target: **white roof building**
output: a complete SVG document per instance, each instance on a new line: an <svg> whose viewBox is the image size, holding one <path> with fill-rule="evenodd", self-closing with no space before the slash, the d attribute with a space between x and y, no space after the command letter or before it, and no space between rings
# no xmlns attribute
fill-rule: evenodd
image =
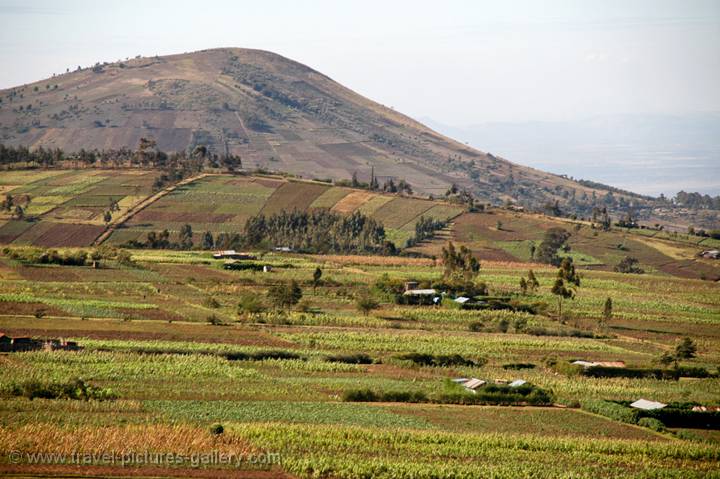
<svg viewBox="0 0 720 479"><path fill-rule="evenodd" d="M461 296L454 299L455 302L461 304L465 304L468 300L469 302L470 298Z"/></svg>
<svg viewBox="0 0 720 479"><path fill-rule="evenodd" d="M438 292L434 289L413 289L411 290L405 291L403 294L407 296L425 296L434 295Z"/></svg>
<svg viewBox="0 0 720 479"><path fill-rule="evenodd" d="M523 385L527 383L527 381L520 379L516 379L518 380L515 380L510 383L509 384L510 387L518 387Z"/></svg>
<svg viewBox="0 0 720 479"><path fill-rule="evenodd" d="M648 410L652 410L661 409L667 406L666 404L654 401L650 401L645 399L640 399L630 404L630 406L639 409Z"/></svg>

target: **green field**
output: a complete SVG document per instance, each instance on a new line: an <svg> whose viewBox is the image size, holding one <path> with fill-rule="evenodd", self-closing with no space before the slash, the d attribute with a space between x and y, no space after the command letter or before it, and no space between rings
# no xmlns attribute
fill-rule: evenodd
<svg viewBox="0 0 720 479"><path fill-rule="evenodd" d="M244 465L242 470L305 477L516 477L532 473L533 477L709 477L715 472L720 450L713 435L696 429L682 436L618 422L577 408L585 399L691 401L712 406L720 395L720 378L668 380L569 376L558 373L551 363L576 359L622 361L633 367L652 367L661 353L672 349L680 336L691 336L698 344L698 357L682 363L715 371L720 363L720 297L717 284L656 274L630 275L586 269L576 299L566 302L573 317L563 325L553 318L554 299L549 290L555 271L549 267L485 261L477 279L487 283L491 293L518 293L517 280L533 267L541 286L528 300L548 303L547 314L504 311L463 311L448 304L438 308L396 305L376 291L381 308L366 316L355 310L354 291L363 285L372 286L382 275L402 279L430 279L442 276L442 266L429 259L267 254L262 261L276 266L271 273L225 270L205 252L132 250L134 265L122 265L109 258L99 268L24 264L6 257L0 260L0 330L10 336L61 337L79 342L82 351L32 351L1 355L0 450L9 451L130 450L188 451L190 436L197 452L238 444L252 451L281 454L282 463L259 466ZM553 393L553 403L570 407L465 406L448 404L342 402L347 390L402 391L438 396L456 390L450 378L477 377L492 381L522 379ZM62 383L78 378L113 392L118 399L106 402L16 398L6 392L30 381ZM249 292L262 299L270 286L292 278L300 282L307 311L272 311L251 317L237 314L238 297ZM481 366L420 366L398 357L406 352L464 356ZM519 318L529 327L597 333L597 337L532 335L513 327ZM329 363L332 355L367 353L374 364ZM613 317L601 331L597 324L605 298L613 297ZM0 472L23 473L23 466L0 461ZM210 425L220 423L226 429L219 444L209 431ZM323 269L323 282L314 290L310 281L315 267ZM284 359L251 359L268 351L293 355ZM208 466L208 474L238 473L224 466ZM512 370L504 365L531 362L533 369ZM497 329L503 320L511 324L506 333ZM62 469L25 469L58 474ZM210 325L209 317L217 317L223 325ZM479 322L485 326L479 331L470 327ZM228 360L233 353L247 359ZM173 475L164 468L155 474Z"/></svg>
<svg viewBox="0 0 720 479"><path fill-rule="evenodd" d="M13 171L0 180L15 195L29 194L33 222L2 217L0 240L10 248L0 253L0 332L10 337L59 338L78 343L80 351L42 350L0 353L0 475L37 476L387 478L717 477L720 448L717 430L626 421L589 412L588 400L631 401L639 399L717 407L720 396L720 288L716 281L700 280L718 267L693 256L700 247L693 238L619 229L603 232L584 224L498 209L472 214L455 205L269 176L209 175L165 191L136 211L132 208L152 194L153 174L127 171ZM434 238L410 249L422 257L330 255L252 251L256 259L244 263L272 267L231 270L205 250L110 249L163 228L175 232L188 222L198 236L205 231L242 233L247 218L292 208L363 212L387 226L387 236L400 244L412 236L421 215L451 222ZM418 280L424 287L444 278L440 250L451 239L469 247L481 260L480 272L471 281L488 286L487 302L500 297L498 309L463 309L447 295L436 307L404 304L382 285ZM92 454L156 452L183 454L240 453L274 459L238 464L152 465L131 461L130 468L99 459L86 465L30 464L27 454L79 452ZM539 244L546 229L559 225L572 232L569 252L582 278L574 298L563 301L563 317L552 289L558 268L530 261L530 244ZM591 377L569 367L572 360L624 362L628 369L670 372L676 366L658 362L686 336L697 346L696 357L677 360L679 366L706 372L705 377ZM548 399L475 400L489 389L512 391L505 383L521 378ZM112 198L129 215L102 247L89 246L106 227L98 217ZM78 377L108 400L56 398L30 394L70 384L78 392ZM99 255L82 266L63 266L30 259L53 247L68 258L81 250ZM268 291L295 280L303 295L295 306L276 306ZM638 257L645 274L621 274L611 269L627 253ZM474 395L451 380L474 377L491 382ZM523 295L518 283L532 269L540 285ZM370 298L378 304L365 313L358 308L359 300ZM258 312L246 309L253 299L263 304ZM609 318L602 313L608 297L613 301ZM315 285L312 276L319 267L323 275ZM9 455L19 450L19 462Z"/></svg>

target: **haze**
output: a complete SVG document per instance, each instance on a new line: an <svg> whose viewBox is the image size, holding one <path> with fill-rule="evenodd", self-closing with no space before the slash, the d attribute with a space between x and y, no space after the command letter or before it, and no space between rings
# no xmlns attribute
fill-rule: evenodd
<svg viewBox="0 0 720 479"><path fill-rule="evenodd" d="M0 88L5 88L36 80L77 67L138 55L168 54L224 46L268 49L306 64L366 96L415 117L466 132L493 121L527 126L514 130L520 143L537 131L531 122L571 123L630 114L654 118L670 116L691 121L720 109L720 2L714 1L507 1L387 2L277 1L139 2L48 1L0 2ZM672 171L644 186L600 167L583 176L584 167L597 164L597 158L582 159L571 150L563 153L562 135L536 148L506 148L495 140L482 145L483 136L469 134L460 139L487 151L496 145L505 151L493 151L517 162L544 168L553 160L552 171L590 178L649 193L673 193L682 187L720 194L720 179L717 132L717 116L711 114L702 142L710 144L708 156L699 161L683 146L670 154L673 166L683 165L699 171L677 186ZM624 155L604 139L612 161L621 165ZM667 155L656 159L668 171ZM555 158L548 158L548 147L553 146Z"/></svg>

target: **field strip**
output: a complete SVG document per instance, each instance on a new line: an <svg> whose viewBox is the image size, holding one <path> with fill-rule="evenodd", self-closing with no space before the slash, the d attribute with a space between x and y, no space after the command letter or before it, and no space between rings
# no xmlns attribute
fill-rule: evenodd
<svg viewBox="0 0 720 479"><path fill-rule="evenodd" d="M174 191L177 187L187 185L197 180L213 175L209 173L203 173L183 180L162 190L143 200L130 209L116 221L112 221L108 226L108 227L93 243L93 247L101 244L114 232L116 228L130 219L136 214L166 195Z"/></svg>

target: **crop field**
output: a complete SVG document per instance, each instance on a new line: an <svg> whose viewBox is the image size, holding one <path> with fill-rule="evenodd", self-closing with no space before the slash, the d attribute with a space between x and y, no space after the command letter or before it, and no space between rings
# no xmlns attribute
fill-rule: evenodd
<svg viewBox="0 0 720 479"><path fill-rule="evenodd" d="M0 458L0 474L160 475L203 474L207 477L262 474L292 477L590 477L712 477L720 459L720 444L712 430L687 429L658 431L595 414L578 407L585 399L677 401L716 406L720 394L720 295L717 283L669 276L661 271L631 275L581 267L582 282L575 298L564 302L569 316L561 322L555 317L556 299L550 292L556 269L534 263L483 261L478 278L495 294L546 305L542 312L460 309L449 299L434 307L397 304L375 286L380 279L430 281L442 278L443 264L430 258L314 255L266 253L261 263L274 266L270 272L226 269L206 251L130 250L131 264L102 259L98 267L29 264L0 255L0 331L11 337L61 338L79 343L80 351L42 350L0 354L0 450L6 459L8 451L59 453L73 451L177 452L245 451L280 458L270 463L157 469L140 463L126 470L105 462L85 466L16 464ZM407 401L346 402L349 391L401 392L429 399L464 394L452 378L475 377L494 382L522 379L552 394L552 404L499 406ZM698 356L681 364L710 370L710 377L671 379L573 376L554 366L571 360L624 361L628 367L650 368L685 335L694 338ZM114 395L114 400L29 399L11 394L34 383L65 384L79 378ZM250 294L265 301L268 288L295 279L302 290L303 307L249 314L237 309L241 298ZM202 181L157 201L188 205L234 192L231 184ZM255 184L248 178L235 178L255 188L249 206L259 211L273 192L271 183ZM442 365L417 364L406 357L407 353L445 357L458 354L467 363ZM379 307L366 315L356 309L356 292L366 289L378 299ZM536 292L521 296L517 281L532 267L540 285ZM600 324L606 298L613 298L612 318ZM364 354L369 360L357 363L334 359ZM312 287L314 269L322 269L321 283ZM331 190L325 191L303 201L309 206ZM222 435L210 431L214 424L222 424Z"/></svg>
<svg viewBox="0 0 720 479"><path fill-rule="evenodd" d="M639 399L713 407L720 406L720 286L709 278L719 267L694 255L702 246L695 237L643 230L596 231L587 224L498 209L470 214L458 205L270 176L207 175L170 189L135 208L153 194L154 173L126 171L38 171L3 174L0 185L18 198L31 197L26 209L34 221L0 217L0 285L0 333L12 338L41 338L76 342L79 350L43 348L0 353L0 475L99 477L283 477L306 478L716 477L720 454L717 429L627 421L595 412L587 400L632 401ZM207 250L117 249L131 239L142 240L149 231L177 231L187 222L198 236L204 231L241 233L248 217L291 209L325 208L345 214L359 211L381 222L398 246L413 235L420 216L450 222L435 238L409 249L425 256L328 255L251 251L256 259L240 261L248 267L229 270ZM464 309L448 295L433 306L412 305L389 286L415 281L424 289L446 280L440 252L449 239L469 247L482 263L473 283L486 285L489 308ZM28 453L229 453L264 458L233 464L146 464L135 458L123 467L100 458L84 464L35 464ZM530 261L530 251L554 225L571 231L569 252L582 279L574 297L562 300L562 316L553 288L558 268ZM624 362L626 371L649 371L653 374L593 376L569 365L574 360ZM89 246L106 229L101 217L113 200L127 217L103 246ZM295 280L302 296L292 305L278 305L270 292ZM627 254L637 257L645 274L622 274L611 270ZM696 348L694 357L661 362L687 336ZM52 249L60 259L89 254L84 267L41 261ZM489 383L472 394L453 380L476 377ZM538 289L522 292L519 281L533 270ZM526 380L522 397L507 383ZM20 452L19 461L8 459L11 452Z"/></svg>

